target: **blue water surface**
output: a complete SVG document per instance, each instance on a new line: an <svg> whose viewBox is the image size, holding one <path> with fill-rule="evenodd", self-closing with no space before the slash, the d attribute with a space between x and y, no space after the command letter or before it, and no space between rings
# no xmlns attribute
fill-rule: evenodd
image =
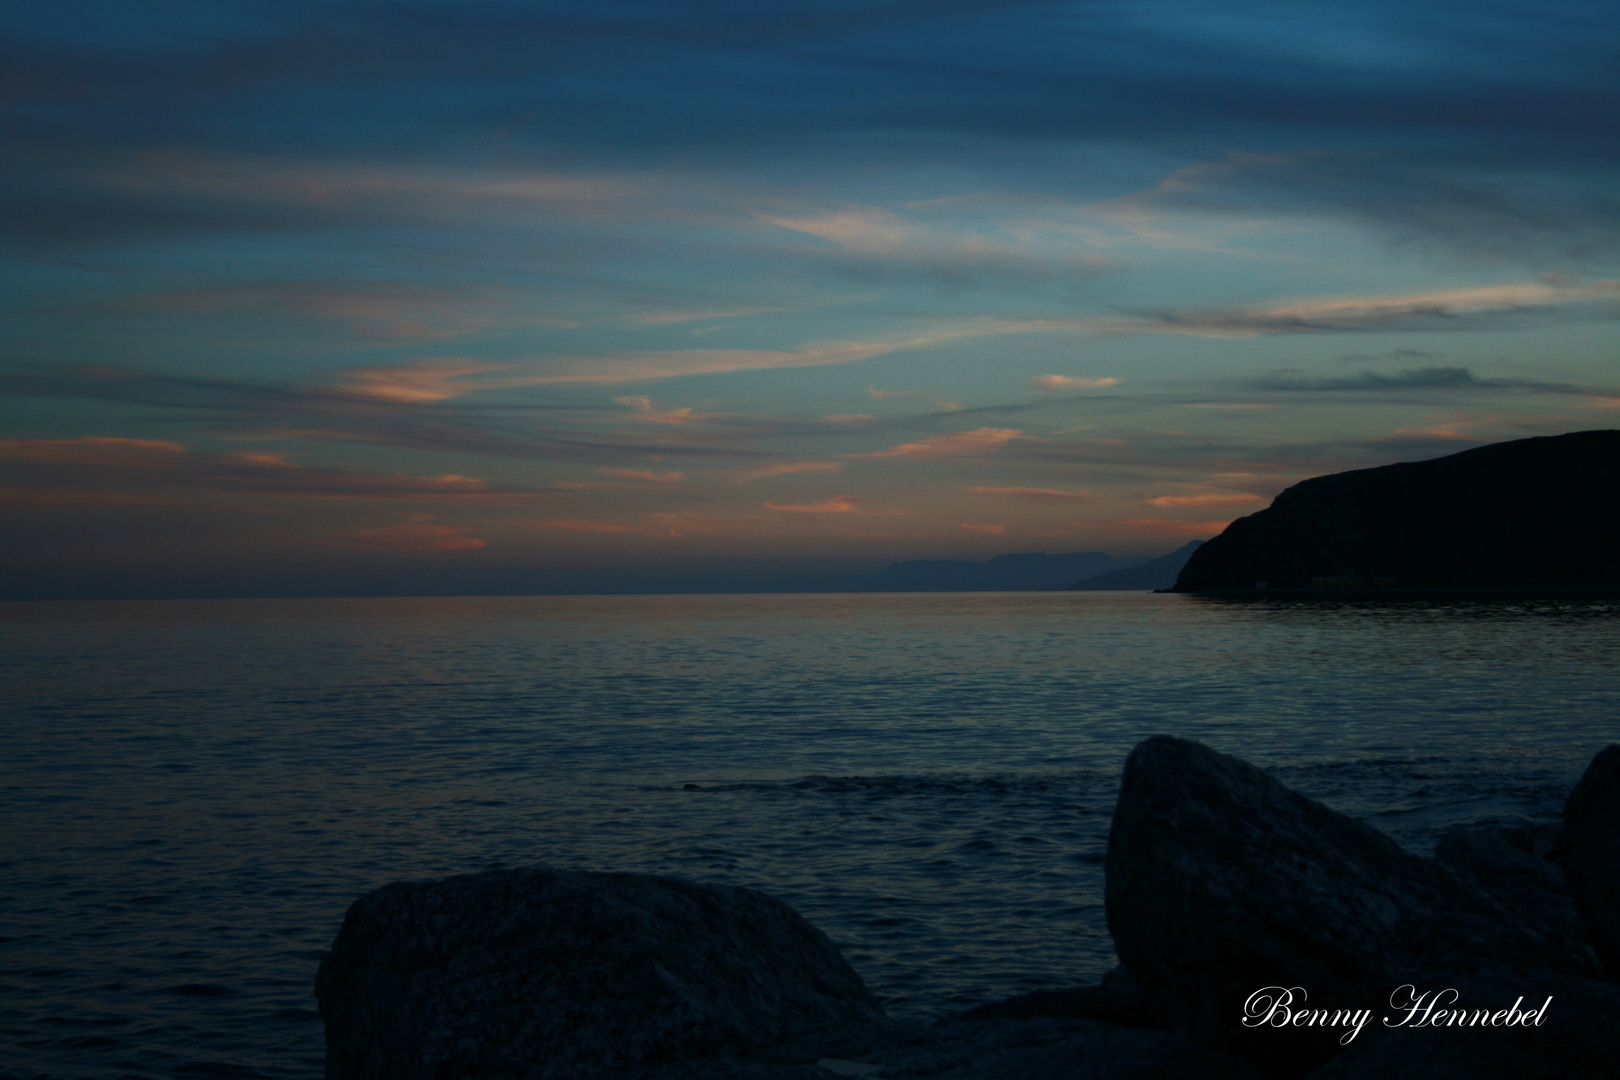
<svg viewBox="0 0 1620 1080"><path fill-rule="evenodd" d="M1554 816L1588 758L1620 732L1620 606L1612 602L1229 603L1162 594L1052 593L376 599L0 604L0 1077L319 1077L323 1038L311 990L317 964L353 898L385 882L530 863L660 872L757 887L785 899L829 933L895 1016L917 1018L1034 988L1092 981L1114 963L1102 907L1102 861L1120 766L1131 745L1156 732L1193 737L1272 769L1280 779L1423 850L1451 823Z"/></svg>

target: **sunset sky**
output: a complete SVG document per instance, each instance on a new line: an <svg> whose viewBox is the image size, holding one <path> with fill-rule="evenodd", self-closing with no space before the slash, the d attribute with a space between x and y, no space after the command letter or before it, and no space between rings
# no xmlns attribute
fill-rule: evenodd
<svg viewBox="0 0 1620 1080"><path fill-rule="evenodd" d="M1617 21L1612 3L982 2L304 2L59 0L2 14L4 349L0 385L0 596L752 588L780 573L1033 551L1156 555L1218 530L1301 478L1532 435L1620 426Z"/></svg>

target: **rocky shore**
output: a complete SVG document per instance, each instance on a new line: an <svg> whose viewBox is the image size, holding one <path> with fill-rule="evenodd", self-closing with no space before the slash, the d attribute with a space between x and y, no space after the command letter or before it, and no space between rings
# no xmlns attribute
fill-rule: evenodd
<svg viewBox="0 0 1620 1080"><path fill-rule="evenodd" d="M1136 746L1126 763L1106 857L1108 921L1122 965L1099 985L1028 994L916 1026L893 1023L826 936L782 902L753 890L663 877L532 868L388 885L356 901L317 977L330 1080L551 1080L725 1078L740 1080L827 1080L828 1076L981 1080L1004 1078L1375 1078L1614 1077L1620 1073L1620 744L1599 753L1574 791L1561 824L1452 829L1429 859L1407 853L1387 836L1280 785L1254 766L1187 740L1156 736Z"/></svg>

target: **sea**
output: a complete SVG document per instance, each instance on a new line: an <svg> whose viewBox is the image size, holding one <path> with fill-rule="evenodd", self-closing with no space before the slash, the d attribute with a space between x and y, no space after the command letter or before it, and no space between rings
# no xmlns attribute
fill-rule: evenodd
<svg viewBox="0 0 1620 1080"><path fill-rule="evenodd" d="M919 1020L1021 992L1096 981L1115 963L1103 906L1103 858L1123 761L1135 742L1160 732L1199 739L1425 853L1451 824L1552 819L1592 754L1620 736L1620 603L1609 601L1235 601L1144 593L983 593L309 599L0 603L0 1077L20 1078L319 1078L324 1037L311 986L351 901L384 883L528 865L651 872L752 887L786 900L831 937L894 1017Z"/></svg>

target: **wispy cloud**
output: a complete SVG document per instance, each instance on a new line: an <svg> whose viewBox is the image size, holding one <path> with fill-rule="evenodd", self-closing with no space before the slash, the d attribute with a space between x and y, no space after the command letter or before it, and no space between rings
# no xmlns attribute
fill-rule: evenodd
<svg viewBox="0 0 1620 1080"><path fill-rule="evenodd" d="M1004 535L1007 531L1005 526L1001 524L963 524L960 526L963 530L983 533L988 535L999 536Z"/></svg>
<svg viewBox="0 0 1620 1080"><path fill-rule="evenodd" d="M678 471L661 471L621 468L598 468L598 472L607 476L656 484L674 484L684 482L687 478L685 473Z"/></svg>
<svg viewBox="0 0 1620 1080"><path fill-rule="evenodd" d="M882 390L870 385L867 390L868 396L878 399L919 399L927 401L944 410L953 411L959 410L963 407L960 403L948 400L918 391L890 390Z"/></svg>
<svg viewBox="0 0 1620 1080"><path fill-rule="evenodd" d="M140 467L156 464L167 467L186 451L182 444L167 440L134 439L121 437L86 436L66 439L0 439L0 457L58 464L81 465L97 468Z"/></svg>
<svg viewBox="0 0 1620 1080"><path fill-rule="evenodd" d="M900 458L930 460L948 457L971 456L990 452L1022 436L1021 430L983 427L970 431L945 434L931 437L914 442L900 444L885 450L846 456L872 458Z"/></svg>
<svg viewBox="0 0 1620 1080"><path fill-rule="evenodd" d="M338 389L349 394L378 401L407 404L428 404L442 401L482 389L499 388L501 383L477 384L469 381L472 377L507 370L509 366L461 360L449 360L394 367L359 369L342 372L337 377Z"/></svg>
<svg viewBox="0 0 1620 1080"><path fill-rule="evenodd" d="M787 462L753 468L740 473L735 479L739 484L773 477L806 473L840 472L843 467L839 462Z"/></svg>
<svg viewBox="0 0 1620 1080"><path fill-rule="evenodd" d="M343 531L332 534L329 542L342 546L380 552L402 552L419 553L472 551L488 546L487 540L468 535L467 529L431 523L430 515L413 515L407 522L391 526Z"/></svg>
<svg viewBox="0 0 1620 1080"><path fill-rule="evenodd" d="M1058 392L1066 390L1082 390L1103 388L1118 385L1122 380L1116 377L1075 377L1051 374L1033 377L1029 383L1040 392Z"/></svg>
<svg viewBox="0 0 1620 1080"><path fill-rule="evenodd" d="M1534 282L1392 296L1319 299L1269 306L1160 313L1117 322L1118 328L1219 337L1254 337L1274 334L1372 330L1399 325L1426 328L1452 327L1462 322L1523 313L1545 313L1577 305L1597 306L1605 317L1620 316L1620 280L1573 285Z"/></svg>
<svg viewBox="0 0 1620 1080"><path fill-rule="evenodd" d="M1114 259L1095 251L1079 250L1061 233L1036 229L1007 231L1005 235L995 236L940 223L908 219L892 211L874 207L855 207L793 216L760 214L760 221L813 237L834 247L839 257L834 266L857 277L912 278L952 287L1001 281L1062 280L1073 283L1118 269Z"/></svg>
<svg viewBox="0 0 1620 1080"><path fill-rule="evenodd" d="M1562 177L1528 175L1521 169L1468 166L1410 151L1376 154L1338 151L1239 153L1181 168L1150 189L1111 203L1108 209L1141 222L1152 222L1156 211L1185 210L1241 216L1335 217L1380 229L1400 243L1428 242L1467 256L1552 268L1609 263L1619 249L1620 203L1597 171L1569 170Z"/></svg>
<svg viewBox="0 0 1620 1080"><path fill-rule="evenodd" d="M1254 380L1250 384L1258 389L1286 392L1358 392L1448 390L1525 391L1586 396L1601 395L1601 391L1571 384L1522 379L1478 378L1470 369L1462 367L1433 367L1407 370L1393 374L1362 372L1356 375L1323 377L1281 373Z"/></svg>
<svg viewBox="0 0 1620 1080"><path fill-rule="evenodd" d="M250 311L264 308L287 315L346 324L358 337L388 341L421 341L442 339L486 328L491 321L489 290L453 289L385 282L316 280L258 282L154 293L79 306L87 314L152 315Z"/></svg>
<svg viewBox="0 0 1620 1080"><path fill-rule="evenodd" d="M0 441L0 459L35 466L37 483L92 489L115 484L123 490L142 489L184 493L238 493L309 499L355 499L480 502L519 502L547 498L545 490L492 486L479 479L457 474L426 476L374 473L299 464L276 452L252 451L217 453L192 451L173 441L82 436L74 439L15 439Z"/></svg>
<svg viewBox="0 0 1620 1080"><path fill-rule="evenodd" d="M772 501L768 501L762 505L774 510L801 513L860 513L856 504L868 502L868 499L846 495L840 495L821 502L804 504L783 504Z"/></svg>
<svg viewBox="0 0 1620 1080"><path fill-rule="evenodd" d="M1093 492L1087 490L1073 491L1065 491L1056 489L1029 487L989 487L977 486L965 488L969 493L982 496L991 496L1046 503L1061 502L1085 502L1093 499Z"/></svg>
<svg viewBox="0 0 1620 1080"><path fill-rule="evenodd" d="M1192 521L1169 519L1149 519L1120 520L1110 524L1143 534L1172 537L1206 538L1219 534L1230 524L1231 520L1203 521Z"/></svg>
<svg viewBox="0 0 1620 1080"><path fill-rule="evenodd" d="M1165 495L1153 497L1146 500L1147 505L1163 508L1215 507L1238 506L1264 501L1262 496L1245 493L1234 493L1228 494L1210 493L1193 495Z"/></svg>

